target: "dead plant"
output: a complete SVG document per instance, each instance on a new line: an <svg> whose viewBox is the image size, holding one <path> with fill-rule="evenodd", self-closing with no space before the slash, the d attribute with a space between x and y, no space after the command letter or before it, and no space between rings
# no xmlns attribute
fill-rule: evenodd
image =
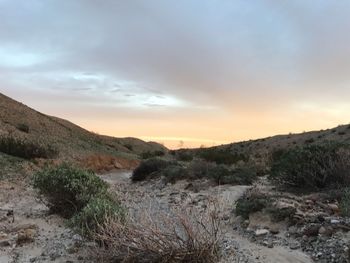
<svg viewBox="0 0 350 263"><path fill-rule="evenodd" d="M137 262L178 263L183 262L206 263L217 262L220 256L219 249L219 243L221 235L220 230L220 222L218 215L217 203L210 202L205 211L200 212L193 208L183 209L160 209L155 213L145 208L141 214L135 215L129 219L128 223L123 223L113 218L108 218L104 224L100 226L95 235L95 239L101 244L100 257L116 262Z"/></svg>

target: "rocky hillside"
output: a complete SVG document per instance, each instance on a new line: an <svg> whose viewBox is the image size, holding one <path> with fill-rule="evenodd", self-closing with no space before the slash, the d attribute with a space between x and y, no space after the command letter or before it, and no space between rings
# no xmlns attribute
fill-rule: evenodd
<svg viewBox="0 0 350 263"><path fill-rule="evenodd" d="M350 125L341 125L337 127L325 130L306 132L298 134L279 135L265 138L234 143L207 148L193 149L182 149L172 153L177 155L178 157L191 158L188 156L198 156L208 161L212 161L230 165L242 161L252 161L262 167L266 167L275 153L279 153L297 147L301 147L309 145L315 145L327 142L345 143L346 144L350 143Z"/></svg>
<svg viewBox="0 0 350 263"><path fill-rule="evenodd" d="M46 115L32 109L0 93L0 134L1 138L14 138L19 141L34 144L39 144L49 148L55 152L55 159L66 160L83 160L87 159L90 166L99 165L110 165L110 162L114 162L113 157L121 157L127 159L138 159L138 156L146 152L166 151L165 147L159 144L152 142L147 142L134 138L117 138L106 136L102 136L88 131L68 121L59 118Z"/></svg>

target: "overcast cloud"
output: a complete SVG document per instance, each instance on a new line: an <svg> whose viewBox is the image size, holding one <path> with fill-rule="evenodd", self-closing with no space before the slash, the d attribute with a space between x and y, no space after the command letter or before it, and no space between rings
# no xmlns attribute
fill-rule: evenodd
<svg viewBox="0 0 350 263"><path fill-rule="evenodd" d="M87 128L117 136L200 138L216 143L283 132L319 128L348 122L350 115L350 5L350 1L306 0L282 1L278 0L248 1L178 0L174 1L154 0L106 0L102 1L86 0L0 0L0 91L43 111L75 121Z"/></svg>

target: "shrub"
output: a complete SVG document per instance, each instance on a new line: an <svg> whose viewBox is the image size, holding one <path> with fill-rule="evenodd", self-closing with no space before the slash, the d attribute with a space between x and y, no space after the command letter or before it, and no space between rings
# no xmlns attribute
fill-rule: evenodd
<svg viewBox="0 0 350 263"><path fill-rule="evenodd" d="M180 161L188 162L193 160L193 156L192 154L188 152L183 150L180 150L176 152L176 159Z"/></svg>
<svg viewBox="0 0 350 263"><path fill-rule="evenodd" d="M195 159L197 160L194 160L189 164L187 170L188 168L189 176L193 179L209 178L208 177L208 173L210 168L214 166L215 164L205 162L205 161Z"/></svg>
<svg viewBox="0 0 350 263"><path fill-rule="evenodd" d="M275 207L271 206L273 207L268 207L266 210L271 216L272 221L274 222L278 222L282 221L286 219L292 219L296 212L297 211L296 208L292 207L279 208Z"/></svg>
<svg viewBox="0 0 350 263"><path fill-rule="evenodd" d="M343 192L340 203L340 211L343 216L345 216L349 217L350 215L350 188L345 188Z"/></svg>
<svg viewBox="0 0 350 263"><path fill-rule="evenodd" d="M199 157L209 162L214 162L218 164L224 164L229 165L234 164L240 161L247 161L248 157L241 153L234 153L230 151L230 148L224 149L213 148L209 148L207 149L201 149L199 153Z"/></svg>
<svg viewBox="0 0 350 263"><path fill-rule="evenodd" d="M162 174L167 182L175 183L178 180L185 179L189 177L188 172L185 168L179 165L174 164L165 168L162 172Z"/></svg>
<svg viewBox="0 0 350 263"><path fill-rule="evenodd" d="M328 143L323 145L308 145L301 148L292 149L282 155L279 159L274 161L271 171L271 178L277 182L283 184L296 187L314 189L324 188L328 186L341 185L350 182L350 151L349 146L332 143Z"/></svg>
<svg viewBox="0 0 350 263"><path fill-rule="evenodd" d="M189 262L202 263L210 263L219 262L220 257L219 248L219 244L221 240L220 223L218 211L214 209L209 209L200 215L189 210L181 211L173 209L166 212L162 210L152 215L148 214L133 218L129 218L125 223L112 219L106 221L99 229L94 237L104 245L97 256L98 259L104 258L113 262L136 262L140 263L153 262L162 262L185 263Z"/></svg>
<svg viewBox="0 0 350 263"><path fill-rule="evenodd" d="M92 237L93 233L97 232L99 227L103 225L107 220L117 220L121 222L125 221L126 212L119 202L115 201L114 199L109 196L102 196L98 197L92 198L89 202L78 214L74 215L70 221L70 225L77 230L84 236Z"/></svg>
<svg viewBox="0 0 350 263"><path fill-rule="evenodd" d="M156 173L161 171L163 169L169 165L169 162L166 161L158 158L152 158L154 159L149 159L141 162L139 166L133 171L132 177L132 181L140 181L152 178L156 175Z"/></svg>
<svg viewBox="0 0 350 263"><path fill-rule="evenodd" d="M253 168L246 166L239 167L234 169L230 169L223 165L218 165L210 168L208 172L208 176L212 179L218 184L246 185L249 185L253 183L257 176L256 172Z"/></svg>
<svg viewBox="0 0 350 263"><path fill-rule="evenodd" d="M16 128L21 131L27 133L29 133L29 127L28 125L24 123L21 123L17 125Z"/></svg>
<svg viewBox="0 0 350 263"><path fill-rule="evenodd" d="M145 152L141 153L141 158L144 159L149 159L151 158L164 156L165 154L164 152L159 150L159 151L150 152L150 151Z"/></svg>
<svg viewBox="0 0 350 263"><path fill-rule="evenodd" d="M13 137L9 136L10 137L0 137L0 151L7 154L18 157L26 159L43 158L53 158L58 155L58 151L54 147L42 145L38 142L32 142L20 139L17 139Z"/></svg>
<svg viewBox="0 0 350 263"><path fill-rule="evenodd" d="M46 197L47 203L51 211L60 214L65 217L69 218L84 208L93 197L106 195L107 189L107 185L103 180L98 177L91 171L86 171L67 164L63 164L57 167L47 167L35 174L33 178L33 187L38 190L38 192Z"/></svg>
<svg viewBox="0 0 350 263"><path fill-rule="evenodd" d="M124 144L124 147L131 151L133 150L133 145L129 144Z"/></svg>
<svg viewBox="0 0 350 263"><path fill-rule="evenodd" d="M316 141L312 138L308 139L305 140L305 144L311 144L315 142Z"/></svg>
<svg viewBox="0 0 350 263"><path fill-rule="evenodd" d="M241 216L245 219L248 219L250 214L261 211L268 205L268 200L265 198L267 197L252 195L253 196L245 195L244 196L237 200L235 212L236 214Z"/></svg>

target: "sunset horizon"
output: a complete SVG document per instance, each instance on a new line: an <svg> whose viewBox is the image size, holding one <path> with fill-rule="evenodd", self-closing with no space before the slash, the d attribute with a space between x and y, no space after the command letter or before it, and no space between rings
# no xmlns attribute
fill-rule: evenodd
<svg viewBox="0 0 350 263"><path fill-rule="evenodd" d="M317 6L311 1L276 2L272 1L234 1L230 2L196 1L179 1L175 3L154 0L146 3L142 1L122 2L107 1L102 4L91 1L41 1L33 0L17 5L10 1L0 1L0 15L6 23L2 23L0 34L0 91L5 94L42 112L69 120L91 131L115 137L133 137L160 142L170 148L211 146L275 135L325 129L348 123L350 119L350 88L350 37L347 33L350 26L348 17L349 3L342 1L337 2L319 1Z"/></svg>

